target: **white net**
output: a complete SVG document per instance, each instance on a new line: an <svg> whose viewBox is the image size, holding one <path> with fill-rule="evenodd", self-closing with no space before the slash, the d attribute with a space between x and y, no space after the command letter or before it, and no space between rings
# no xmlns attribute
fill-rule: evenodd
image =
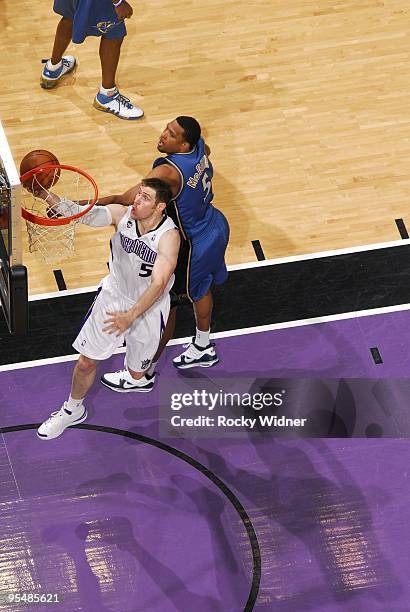
<svg viewBox="0 0 410 612"><path fill-rule="evenodd" d="M26 220L26 225L28 234L29 248L29 252L39 254L45 262L52 263L56 263L68 258L74 252L75 238L75 232L78 221L78 219L66 225L60 226L42 226Z"/></svg>
<svg viewBox="0 0 410 612"><path fill-rule="evenodd" d="M36 174L22 184L27 188L23 190L23 204L24 208L42 219L48 220L62 218L51 206L54 196L78 202L87 207L91 203L95 195L95 189L89 179L76 171L63 168L49 169L47 177L44 170L37 178ZM70 257L74 250L76 232L80 219L74 219L63 225L46 225L25 219L28 235L29 251L42 257L45 262L55 263ZM48 184L47 189L42 185Z"/></svg>

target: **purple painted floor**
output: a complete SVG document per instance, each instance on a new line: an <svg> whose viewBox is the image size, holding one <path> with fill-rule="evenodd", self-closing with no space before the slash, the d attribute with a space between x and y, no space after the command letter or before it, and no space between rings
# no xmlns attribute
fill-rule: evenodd
<svg viewBox="0 0 410 612"><path fill-rule="evenodd" d="M3 536L0 563L0 595L9 592L60 593L62 604L0 607L0 609L108 612L241 612L245 607L252 581L252 550L246 527L228 496L195 467L195 459L221 479L244 506L257 535L262 561L261 583L255 610L385 612L410 610L409 481L410 446L407 439L286 439L244 432L238 437L175 437L162 441L192 457L194 466L155 446L104 431L72 429L55 441L41 442L29 429L2 433L0 447L0 498ZM170 384L177 390L199 379L247 378L371 378L410 377L410 313L404 312L221 339L217 342L222 364L209 371L179 373L168 364L181 347L169 348L159 383L151 395L116 394L96 383L87 401L89 423L128 431L159 440L159 389ZM68 391L73 362L0 372L1 427L38 423L61 405ZM117 355L103 366L104 370L121 369L123 356ZM384 362L375 366L369 348L377 346Z"/></svg>

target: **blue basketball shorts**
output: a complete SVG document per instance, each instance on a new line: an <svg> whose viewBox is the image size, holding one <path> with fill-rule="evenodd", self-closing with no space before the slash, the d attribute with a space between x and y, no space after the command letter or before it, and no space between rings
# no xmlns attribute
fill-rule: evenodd
<svg viewBox="0 0 410 612"><path fill-rule="evenodd" d="M116 13L111 0L54 0L54 12L64 17L73 21L73 26L72 41L77 44L81 43L89 36L103 36L109 39L116 39L123 38L126 34L126 28L123 21L118 20Z"/></svg>
<svg viewBox="0 0 410 612"><path fill-rule="evenodd" d="M175 275L175 282L172 290L179 296L186 294L191 301L195 302L204 296L213 283L222 285L227 279L228 273L225 261L225 253L229 239L229 225L225 217L218 209L214 210L211 220L203 231L198 235L192 237L182 243Z"/></svg>

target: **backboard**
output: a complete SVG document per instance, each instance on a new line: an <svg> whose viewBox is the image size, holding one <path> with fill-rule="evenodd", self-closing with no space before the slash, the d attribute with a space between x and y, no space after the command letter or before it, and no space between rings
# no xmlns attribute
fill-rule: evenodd
<svg viewBox="0 0 410 612"><path fill-rule="evenodd" d="M28 321L28 304L27 271L22 264L21 217L21 192L22 188L17 170L11 153L3 127L0 121L0 305L11 333L22 334L27 333Z"/></svg>

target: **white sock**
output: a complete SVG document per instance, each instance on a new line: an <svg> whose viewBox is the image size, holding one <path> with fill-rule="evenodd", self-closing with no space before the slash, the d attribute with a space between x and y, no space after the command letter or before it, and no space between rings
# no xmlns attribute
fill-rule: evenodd
<svg viewBox="0 0 410 612"><path fill-rule="evenodd" d="M146 372L144 373L147 374L150 376L151 376L155 373L156 367L158 362L156 361L152 361L150 366Z"/></svg>
<svg viewBox="0 0 410 612"><path fill-rule="evenodd" d="M196 328L196 331L195 344L200 347L203 348L207 347L210 343L210 330L206 331L201 331Z"/></svg>
<svg viewBox="0 0 410 612"><path fill-rule="evenodd" d="M132 383L137 386L143 386L147 384L147 382L144 375L141 378L137 379L132 376L128 369L127 368L126 374L128 381Z"/></svg>
<svg viewBox="0 0 410 612"><path fill-rule="evenodd" d="M104 88L101 84L99 92L104 95L106 96L110 96L114 95L117 91L117 90L116 86L113 87L108 89Z"/></svg>
<svg viewBox="0 0 410 612"><path fill-rule="evenodd" d="M73 399L71 395L71 393L66 403L66 408L72 412L78 412L82 406L82 401L83 403L84 398L80 399Z"/></svg>
<svg viewBox="0 0 410 612"><path fill-rule="evenodd" d="M51 60L48 60L46 66L48 70L53 71L58 70L62 65L62 60L60 60L56 65L52 64Z"/></svg>

